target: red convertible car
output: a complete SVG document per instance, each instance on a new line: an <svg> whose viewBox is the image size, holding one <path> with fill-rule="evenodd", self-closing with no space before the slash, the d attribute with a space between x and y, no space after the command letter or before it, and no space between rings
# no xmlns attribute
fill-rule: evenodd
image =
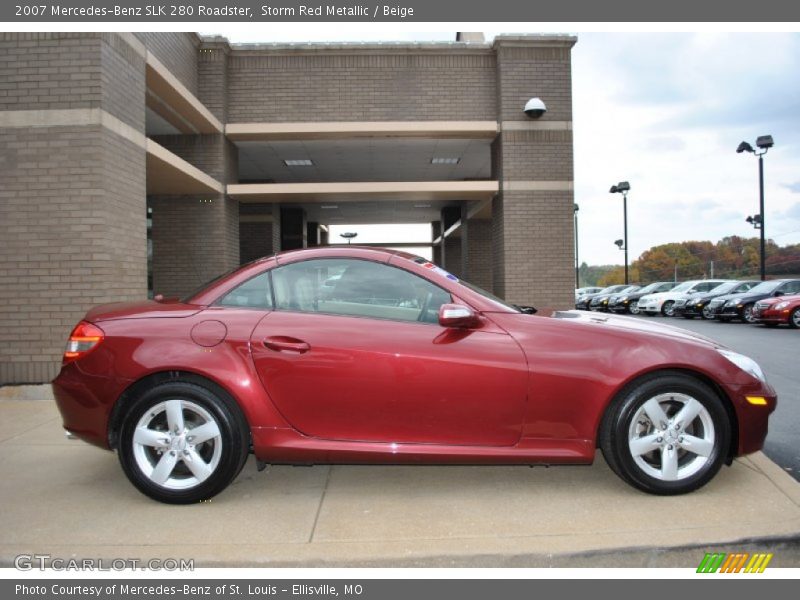
<svg viewBox="0 0 800 600"><path fill-rule="evenodd" d="M255 261L221 277L183 300L112 304L91 309L72 332L53 390L68 433L100 447L116 450L129 481L148 496L169 503L192 503L219 494L240 472L250 452L263 464L377 463L474 464L590 464L599 446L610 467L627 483L652 494L679 494L699 488L735 457L761 449L777 396L755 361L686 331L624 317L558 311L546 316L508 304L416 256L386 249L343 247L291 251Z"/></svg>

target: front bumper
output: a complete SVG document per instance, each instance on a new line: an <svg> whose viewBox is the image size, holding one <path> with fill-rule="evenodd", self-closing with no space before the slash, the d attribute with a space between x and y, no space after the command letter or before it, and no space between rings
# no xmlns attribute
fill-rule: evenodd
<svg viewBox="0 0 800 600"><path fill-rule="evenodd" d="M768 431L768 419L777 407L777 394L770 384L759 382L750 385L729 387L728 391L735 408L738 425L737 457L762 450ZM766 401L766 405L754 405L748 401L746 397L763 397Z"/></svg>
<svg viewBox="0 0 800 600"><path fill-rule="evenodd" d="M763 310L756 307L753 311L753 315L759 323L764 323L787 324L789 320L790 310L779 310L769 309Z"/></svg>
<svg viewBox="0 0 800 600"><path fill-rule="evenodd" d="M740 305L730 306L724 305L715 309L714 313L716 317L726 319L734 319L732 318L743 319L742 313L743 307L745 305Z"/></svg>
<svg viewBox="0 0 800 600"><path fill-rule="evenodd" d="M675 315L680 316L702 316L703 309L705 306L705 304L693 303L688 303L681 306L675 306Z"/></svg>

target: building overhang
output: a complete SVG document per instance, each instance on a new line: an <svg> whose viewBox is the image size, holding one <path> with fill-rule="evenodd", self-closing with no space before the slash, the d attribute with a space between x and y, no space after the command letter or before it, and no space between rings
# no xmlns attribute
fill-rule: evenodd
<svg viewBox="0 0 800 600"><path fill-rule="evenodd" d="M308 183L236 184L228 184L226 194L242 202L310 202L335 201L339 202L358 201L366 199L375 200L431 201L444 200L484 200L492 198L499 190L498 181L432 181L414 182L404 181L402 182L356 182Z"/></svg>
<svg viewBox="0 0 800 600"><path fill-rule="evenodd" d="M152 140L148 138L146 142L146 165L147 173L146 190L148 195L179 195L220 194L224 192L224 185Z"/></svg>
<svg viewBox="0 0 800 600"><path fill-rule="evenodd" d="M223 125L152 53L148 51L146 58L146 67L147 105L165 119L184 133L221 133L224 129Z"/></svg>
<svg viewBox="0 0 800 600"><path fill-rule="evenodd" d="M357 121L353 122L332 122L272 123L227 123L224 131L231 141L312 140L382 137L400 137L442 139L493 139L499 131L498 123L494 121L384 121L378 122Z"/></svg>

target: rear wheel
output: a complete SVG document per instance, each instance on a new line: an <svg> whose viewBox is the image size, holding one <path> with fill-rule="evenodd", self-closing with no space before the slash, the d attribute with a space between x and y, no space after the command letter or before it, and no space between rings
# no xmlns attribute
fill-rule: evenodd
<svg viewBox="0 0 800 600"><path fill-rule="evenodd" d="M662 306L661 312L665 316L671 317L675 315L674 308L674 301L666 301Z"/></svg>
<svg viewBox="0 0 800 600"><path fill-rule="evenodd" d="M211 498L227 487L240 472L248 456L249 444L247 424L239 409L231 399L218 395L202 386L184 381L170 381L150 388L134 401L124 418L121 428L118 453L122 467L129 479L141 492L159 501L176 504L188 504Z"/></svg>
<svg viewBox="0 0 800 600"><path fill-rule="evenodd" d="M789 326L796 329L800 327L800 307L793 310L789 317L788 322Z"/></svg>
<svg viewBox="0 0 800 600"><path fill-rule="evenodd" d="M727 413L716 393L701 382L680 373L661 373L648 376L627 387L607 411L600 432L600 447L609 466L624 480L635 487L649 493L664 495L682 494L698 489L712 479L722 466L730 443L731 428Z"/></svg>

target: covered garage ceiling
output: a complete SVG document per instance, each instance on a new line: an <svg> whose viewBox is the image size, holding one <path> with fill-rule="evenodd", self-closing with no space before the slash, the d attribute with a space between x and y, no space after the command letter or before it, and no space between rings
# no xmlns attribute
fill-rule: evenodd
<svg viewBox="0 0 800 600"><path fill-rule="evenodd" d="M257 182L296 183L307 182L444 181L486 179L491 177L490 139L446 139L376 138L291 141L236 141L239 152L239 179L240 183ZM312 160L312 166L286 166L283 160ZM431 164L434 158L460 159L457 164Z"/></svg>

